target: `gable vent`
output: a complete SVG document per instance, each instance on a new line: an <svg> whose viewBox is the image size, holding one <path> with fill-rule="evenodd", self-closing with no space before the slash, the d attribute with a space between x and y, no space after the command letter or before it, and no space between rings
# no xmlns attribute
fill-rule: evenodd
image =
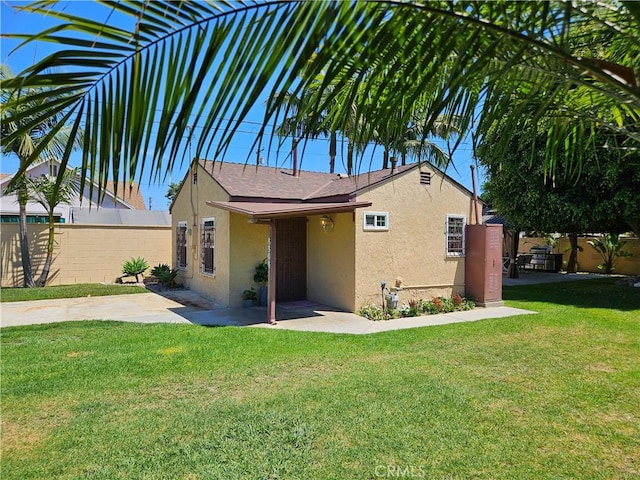
<svg viewBox="0 0 640 480"><path fill-rule="evenodd" d="M425 185L430 185L431 183L431 173L429 172L420 172L420 184Z"/></svg>

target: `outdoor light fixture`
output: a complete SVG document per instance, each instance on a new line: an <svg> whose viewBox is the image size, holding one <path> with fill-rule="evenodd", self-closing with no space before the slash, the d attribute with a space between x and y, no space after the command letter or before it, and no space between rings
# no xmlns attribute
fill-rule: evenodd
<svg viewBox="0 0 640 480"><path fill-rule="evenodd" d="M324 215L320 216L320 223L322 228L325 233L333 229L334 223L330 216Z"/></svg>

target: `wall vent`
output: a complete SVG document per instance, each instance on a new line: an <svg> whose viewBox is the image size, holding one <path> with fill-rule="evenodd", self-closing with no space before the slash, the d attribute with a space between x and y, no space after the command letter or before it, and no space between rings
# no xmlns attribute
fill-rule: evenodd
<svg viewBox="0 0 640 480"><path fill-rule="evenodd" d="M425 185L430 185L431 183L431 173L429 172L422 172L421 170L420 175L420 184Z"/></svg>

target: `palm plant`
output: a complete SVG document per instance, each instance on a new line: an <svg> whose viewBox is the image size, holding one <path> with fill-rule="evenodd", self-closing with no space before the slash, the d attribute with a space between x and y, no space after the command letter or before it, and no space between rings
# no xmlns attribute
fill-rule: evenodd
<svg viewBox="0 0 640 480"><path fill-rule="evenodd" d="M122 273L126 276L135 276L137 284L139 281L139 275L142 275L149 267L149 266L145 259L141 257L133 257L130 259L125 261L122 266Z"/></svg>
<svg viewBox="0 0 640 480"><path fill-rule="evenodd" d="M65 170L56 177L44 175L33 179L28 177L25 181L29 199L35 200L38 203L47 211L48 219L48 235L46 256L42 271L38 279L35 283L35 287L42 287L46 285L53 259L53 254L55 242L55 224L54 211L57 206L61 204L71 205L79 193L80 189L80 180L77 169Z"/></svg>
<svg viewBox="0 0 640 480"><path fill-rule="evenodd" d="M1 125L2 153L15 155L19 160L19 169L11 182L9 191L17 191L19 207L19 237L24 287L35 287L28 245L27 226L27 213L26 209L29 198L29 187L25 171L30 164L43 162L51 158L60 158L64 156L67 149L72 150L79 147L81 140L81 132L64 125L61 113L52 111L50 104L61 100L65 96L58 90L48 87L39 87L27 88L17 91L4 86L15 78L7 66L3 65L0 68L0 78L3 84L1 95Z"/></svg>
<svg viewBox="0 0 640 480"><path fill-rule="evenodd" d="M597 124L625 137L636 147L640 140L640 90L636 71L640 60L640 5L631 1L577 3L557 1L435 2L285 2L269 0L259 2L127 1L101 3L112 12L108 18L129 18L133 28L71 14L47 0L22 7L26 11L59 19L61 25L36 35L9 35L18 38L58 43L62 50L37 63L6 83L6 88L21 89L55 85L49 96L59 95L45 112L33 106L25 110L38 124L63 113L63 120L72 120L74 132L84 128L83 169L104 188L109 173L126 181L135 171L166 175L184 155L184 133L188 125L200 125L194 156L223 156L236 130L256 103L284 91L298 97L324 74L322 85L299 112L309 133L330 125L334 131L353 125L348 137L351 146L364 145L377 127L363 120L381 116L379 124L386 125L392 114L403 126L409 115L396 116L403 105L413 105L428 91L430 96L425 122L427 132L442 113L458 116L463 132L475 122L479 139L497 118L537 101L532 122L547 121L547 163L554 159L553 153L576 129L588 132ZM283 99L268 103L254 146L259 149L270 122L287 109ZM607 56L582 55L593 39L580 33L594 29L607 33ZM579 162L582 143L576 142L566 161ZM28 124L2 140L10 143L26 131ZM49 68L63 65L68 73L46 73ZM565 99L579 94L581 98L566 108ZM25 162L25 169L40 153L35 151ZM24 104L24 96L15 105ZM496 146L506 148L506 141Z"/></svg>
<svg viewBox="0 0 640 480"><path fill-rule="evenodd" d="M619 239L618 234L603 234L601 238L592 240L587 242L600 256L604 262L598 265L598 269L604 270L604 273L608 274L612 273L615 268L615 263L618 258L632 256L632 253L622 250L626 242Z"/></svg>

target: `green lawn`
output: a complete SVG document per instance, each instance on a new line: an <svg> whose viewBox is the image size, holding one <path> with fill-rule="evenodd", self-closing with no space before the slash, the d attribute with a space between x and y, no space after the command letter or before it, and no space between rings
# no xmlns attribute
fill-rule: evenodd
<svg viewBox="0 0 640 480"><path fill-rule="evenodd" d="M143 287L135 285L114 285L92 284L77 284L73 285L51 286L41 288L4 288L0 289L0 302L9 302L64 298L84 297L89 296L100 296L137 293L147 293L148 291Z"/></svg>
<svg viewBox="0 0 640 480"><path fill-rule="evenodd" d="M140 325L110 322L82 322L2 329L2 479L365 479L390 478L461 479L627 479L640 477L640 289L615 286L609 279L504 289L508 305L536 310L540 314L362 336L339 335L254 328L208 328L185 325Z"/></svg>

